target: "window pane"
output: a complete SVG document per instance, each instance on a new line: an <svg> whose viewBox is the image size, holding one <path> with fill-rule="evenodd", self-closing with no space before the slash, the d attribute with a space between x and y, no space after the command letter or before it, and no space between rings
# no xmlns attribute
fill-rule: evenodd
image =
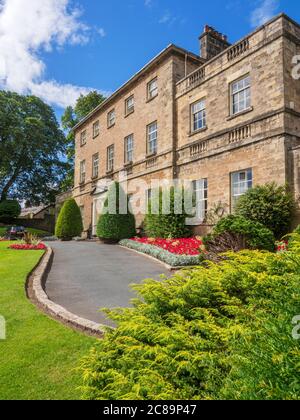
<svg viewBox="0 0 300 420"><path fill-rule="evenodd" d="M233 211L239 198L241 196L247 192L253 185L252 173L252 169L248 169L250 170L237 172L231 175L232 191L231 196L232 194L232 209Z"/></svg>
<svg viewBox="0 0 300 420"><path fill-rule="evenodd" d="M157 151L157 123L154 123L148 126L148 152L149 154L156 153Z"/></svg>
<svg viewBox="0 0 300 420"><path fill-rule="evenodd" d="M208 206L208 181L207 179L204 179L196 181L193 182L193 186L196 202L196 217L201 224L204 221L207 214Z"/></svg>
<svg viewBox="0 0 300 420"><path fill-rule="evenodd" d="M244 110L245 110L251 106L251 97L250 82L250 78L248 75L248 77L237 82L234 82L231 87L232 91L231 93L232 97L232 110L233 114L235 114Z"/></svg>

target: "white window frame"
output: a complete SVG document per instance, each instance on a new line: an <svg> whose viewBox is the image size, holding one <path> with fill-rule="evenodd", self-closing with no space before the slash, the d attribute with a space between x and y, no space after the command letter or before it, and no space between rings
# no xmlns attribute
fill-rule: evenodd
<svg viewBox="0 0 300 420"><path fill-rule="evenodd" d="M83 146L86 144L87 140L87 130L85 130L81 132L80 137L80 145Z"/></svg>
<svg viewBox="0 0 300 420"><path fill-rule="evenodd" d="M238 199L243 195L250 189L253 187L253 172L252 168L247 168L249 169L233 172L230 174L231 182L231 211L233 212L237 203Z"/></svg>
<svg viewBox="0 0 300 420"><path fill-rule="evenodd" d="M114 108L113 110L112 110L108 113L107 118L108 128L109 128L115 125L116 119L116 113Z"/></svg>
<svg viewBox="0 0 300 420"><path fill-rule="evenodd" d="M92 160L92 176L93 178L97 178L99 175L99 153L97 153L93 155Z"/></svg>
<svg viewBox="0 0 300 420"><path fill-rule="evenodd" d="M110 172L114 170L114 150L114 145L110 145L107 149L107 172Z"/></svg>
<svg viewBox="0 0 300 420"><path fill-rule="evenodd" d="M126 99L125 104L125 115L128 115L134 112L135 106L134 95L133 95Z"/></svg>
<svg viewBox="0 0 300 420"><path fill-rule="evenodd" d="M236 115L251 108L251 80L250 75L248 75L235 81L231 83L230 87L231 107L231 115Z"/></svg>
<svg viewBox="0 0 300 420"><path fill-rule="evenodd" d="M99 136L100 132L100 124L99 120L97 121L93 124L93 138L97 138L95 137Z"/></svg>
<svg viewBox="0 0 300 420"><path fill-rule="evenodd" d="M157 96L158 96L158 79L157 77L153 79L147 84L147 97L149 101Z"/></svg>
<svg viewBox="0 0 300 420"><path fill-rule="evenodd" d="M192 183L193 187L193 192L195 196L195 202L196 212L195 219L199 224L203 223L206 219L207 214L208 210L208 181L207 177L202 179L193 181Z"/></svg>
<svg viewBox="0 0 300 420"><path fill-rule="evenodd" d="M86 177L86 160L82 160L80 163L80 182L81 184L85 183Z"/></svg>
<svg viewBox="0 0 300 420"><path fill-rule="evenodd" d="M82 219L83 221L84 217L84 208L85 210L84 205L83 205L79 206L79 207Z"/></svg>
<svg viewBox="0 0 300 420"><path fill-rule="evenodd" d="M134 144L134 135L132 134L125 138L125 163L129 163L133 162Z"/></svg>
<svg viewBox="0 0 300 420"><path fill-rule="evenodd" d="M157 121L155 121L147 126L147 153L148 155L152 155L157 153L158 139L158 126Z"/></svg>
<svg viewBox="0 0 300 420"><path fill-rule="evenodd" d="M193 133L205 128L206 128L206 105L205 98L201 100L196 102L191 105L191 132Z"/></svg>

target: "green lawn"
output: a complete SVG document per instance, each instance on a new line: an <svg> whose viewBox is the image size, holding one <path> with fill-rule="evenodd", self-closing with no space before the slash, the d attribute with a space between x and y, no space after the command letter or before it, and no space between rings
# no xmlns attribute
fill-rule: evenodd
<svg viewBox="0 0 300 420"><path fill-rule="evenodd" d="M30 228L26 228L26 230L34 235L39 237L42 238L46 236L52 236L52 234L48 232L36 229ZM5 235L7 228L8 230L8 225L7 227L0 227L0 237L3 237Z"/></svg>
<svg viewBox="0 0 300 420"><path fill-rule="evenodd" d="M95 342L95 339L83 335L65 327L57 322L48 318L38 311L26 298L24 286L27 273L35 266L42 254L42 251L13 251L7 249L9 243L0 241L0 315L4 316L7 322L7 339L0 342L0 400L15 399L36 400L48 400L58 399L63 400L80 398L80 392L77 388L80 384L80 377L74 370L80 358L85 355Z"/></svg>

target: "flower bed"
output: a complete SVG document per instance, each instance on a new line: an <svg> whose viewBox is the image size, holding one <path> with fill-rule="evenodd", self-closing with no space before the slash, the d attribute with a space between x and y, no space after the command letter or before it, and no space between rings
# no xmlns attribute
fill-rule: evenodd
<svg viewBox="0 0 300 420"><path fill-rule="evenodd" d="M204 252L201 252L202 241L196 238L187 239L169 240L142 238L135 238L130 240L124 240L120 241L120 245L151 256L173 267L182 267L199 265L203 262L204 256Z"/></svg>
<svg viewBox="0 0 300 420"><path fill-rule="evenodd" d="M133 238L132 240L136 242L148 245L152 245L163 249L173 254L180 255L188 255L192 256L199 255L201 252L200 248L204 245L201 239L193 237L193 238L168 239L140 238Z"/></svg>
<svg viewBox="0 0 300 420"><path fill-rule="evenodd" d="M288 240L282 240L284 241L276 242L276 248L277 252L284 252L288 251L288 247L289 243Z"/></svg>
<svg viewBox="0 0 300 420"><path fill-rule="evenodd" d="M9 249L18 250L27 250L25 251L32 250L46 250L46 246L42 243L36 245L22 244L14 244L9 246Z"/></svg>

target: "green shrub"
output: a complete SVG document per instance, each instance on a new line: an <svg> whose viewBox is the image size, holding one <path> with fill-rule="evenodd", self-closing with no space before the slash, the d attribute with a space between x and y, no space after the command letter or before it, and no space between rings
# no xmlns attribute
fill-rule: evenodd
<svg viewBox="0 0 300 420"><path fill-rule="evenodd" d="M261 224L244 218L244 217L236 215L229 215L220 220L214 229L212 234L205 238L204 237L204 242L206 245L210 241L218 242L218 236L222 237L224 233L230 233L240 235L245 238L245 242L246 248L256 250L263 250L274 251L275 247L275 239L273 234L271 231Z"/></svg>
<svg viewBox="0 0 300 420"><path fill-rule="evenodd" d="M274 183L256 187L247 191L238 201L235 213L254 221L261 223L272 231L277 239L281 239L283 235L288 234L290 227L294 205L294 201L291 193L289 193L286 187L277 185Z"/></svg>
<svg viewBox="0 0 300 420"><path fill-rule="evenodd" d="M113 183L108 192L104 207L106 210L100 215L97 227L97 235L101 240L117 242L123 239L133 238L136 234L135 218L133 214L129 211L128 198L120 184L116 182ZM125 212L128 214L120 214L120 202L125 204ZM111 209L108 207L111 206Z"/></svg>
<svg viewBox="0 0 300 420"><path fill-rule="evenodd" d="M18 218L21 212L21 207L17 200L6 200L1 202L0 203L0 221L8 222L13 220L14 219Z"/></svg>
<svg viewBox="0 0 300 420"><path fill-rule="evenodd" d="M81 235L83 230L83 226L81 213L79 207L74 199L68 199L64 204L60 212L56 223L55 234L59 239L67 240L71 240L73 238Z"/></svg>
<svg viewBox="0 0 300 420"><path fill-rule="evenodd" d="M144 284L133 287L140 297L134 300L134 307L105 311L118 326L115 330L109 329L106 335L82 362L80 367L83 377L83 399L132 400L186 400L235 398L264 399L299 399L299 342L292 338L292 320L300 311L300 258L298 254L286 253L277 254L255 251L243 251L239 253L228 255L228 259L221 264L210 264L209 269L202 267L177 273L172 278L162 281L147 280Z"/></svg>
<svg viewBox="0 0 300 420"><path fill-rule="evenodd" d="M177 238L182 238L191 236L191 229L186 226L186 220L190 215L186 213L184 205L184 195L183 190L172 187L169 191L170 197L170 206L165 212L163 201L163 195L166 190L153 191L154 198L149 202L148 208L148 212L145 219L145 230L148 237L168 239ZM157 201L158 205L158 208L153 210L152 206L158 194L159 197Z"/></svg>
<svg viewBox="0 0 300 420"><path fill-rule="evenodd" d="M173 267L179 267L196 266L202 263L204 259L204 254L196 256L192 255L177 255L172 253L168 251L152 245L140 243L132 240L120 240L120 245L151 256Z"/></svg>

